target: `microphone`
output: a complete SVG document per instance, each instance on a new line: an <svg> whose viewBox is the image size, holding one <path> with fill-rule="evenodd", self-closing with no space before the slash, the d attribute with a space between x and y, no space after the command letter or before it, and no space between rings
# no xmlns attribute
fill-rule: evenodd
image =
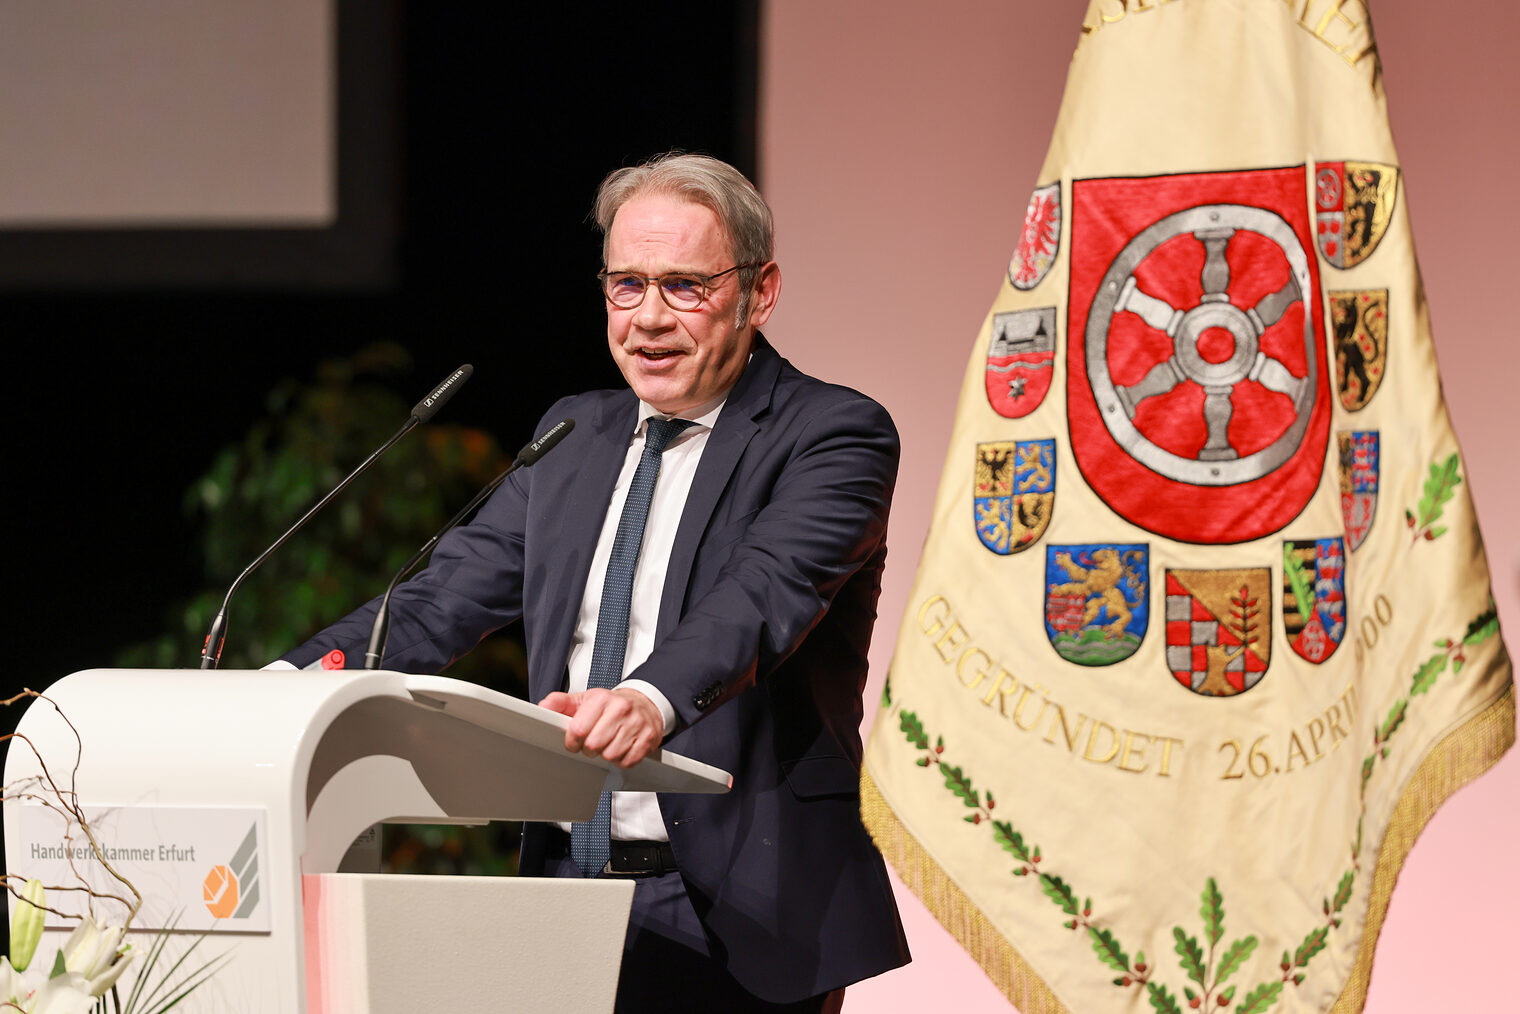
<svg viewBox="0 0 1520 1014"><path fill-rule="evenodd" d="M244 580L312 517L412 429L423 422L429 421L472 375L473 365L465 364L449 375L413 408L407 420L394 434L298 520L243 571L231 585L209 629L203 646L200 669L217 669L225 639L227 608L233 595Z"/></svg>
<svg viewBox="0 0 1520 1014"><path fill-rule="evenodd" d="M477 508L516 470L531 466L556 446L575 426L574 420L566 417L520 450L511 464L472 497L468 503L404 563L389 583L377 611L365 657L365 670L378 670L383 658L388 631L389 602L396 587L436 545L442 537L459 524Z"/></svg>

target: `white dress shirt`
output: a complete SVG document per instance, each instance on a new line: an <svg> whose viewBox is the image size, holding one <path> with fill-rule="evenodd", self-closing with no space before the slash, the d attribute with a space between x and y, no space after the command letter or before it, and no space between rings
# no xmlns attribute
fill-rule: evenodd
<svg viewBox="0 0 1520 1014"><path fill-rule="evenodd" d="M676 415L695 423L674 437L663 453L634 577L626 650L622 671L624 676L642 664L652 652L668 563L690 488L708 438L726 400L726 394L717 401ZM568 690L575 692L587 689L607 564L632 478L643 452L648 419L664 416L640 400L638 422L614 488L591 564L570 650ZM623 791L613 794L610 837L619 840L669 840L654 793ZM661 709L666 735L675 727L675 711L665 696L654 686L642 680L625 680L621 685L640 691Z"/></svg>

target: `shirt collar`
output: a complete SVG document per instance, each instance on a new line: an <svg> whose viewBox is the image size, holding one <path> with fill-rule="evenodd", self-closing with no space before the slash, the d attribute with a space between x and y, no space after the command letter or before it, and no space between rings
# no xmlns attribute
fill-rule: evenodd
<svg viewBox="0 0 1520 1014"><path fill-rule="evenodd" d="M636 432L642 430L647 420L654 418L677 418L689 420L694 423L694 428L698 427L712 429L727 400L728 393L726 392L718 398L706 404L669 416L658 411L640 398Z"/></svg>

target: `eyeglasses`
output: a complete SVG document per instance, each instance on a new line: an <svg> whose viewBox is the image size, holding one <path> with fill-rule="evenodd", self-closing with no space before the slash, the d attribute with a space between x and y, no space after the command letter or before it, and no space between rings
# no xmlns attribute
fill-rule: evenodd
<svg viewBox="0 0 1520 1014"><path fill-rule="evenodd" d="M712 295L717 281L728 274L742 269L760 267L760 263L743 263L712 275L692 273L674 273L651 277L631 272L599 272L597 277L609 302L619 308L630 309L641 306L651 282L655 285L666 305L672 309L682 311L695 311Z"/></svg>

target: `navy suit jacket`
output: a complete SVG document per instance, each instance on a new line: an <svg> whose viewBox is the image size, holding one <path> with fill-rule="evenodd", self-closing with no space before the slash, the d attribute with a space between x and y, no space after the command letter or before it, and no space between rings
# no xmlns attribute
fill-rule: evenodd
<svg viewBox="0 0 1520 1014"><path fill-rule="evenodd" d="M661 794L660 805L686 888L707 931L713 953L748 990L775 1003L819 994L906 963L909 956L882 860L861 824L858 799L863 687L884 559L888 511L900 452L895 428L884 409L861 394L804 376L757 336L755 352L713 427L690 490L667 569L653 652L631 675L656 685L675 707L678 728L665 741L672 750L733 773L733 790L723 795ZM543 428L567 416L577 420L574 431L538 464L515 473L468 524L441 540L427 569L393 595L386 669L439 672L487 633L520 617L524 623L532 701L564 687L573 629L612 489L637 425L637 398L625 388L562 399L546 414ZM361 659L373 615L373 602L285 657L299 667L336 646ZM547 828L530 824L524 834L522 872L541 872Z"/></svg>

